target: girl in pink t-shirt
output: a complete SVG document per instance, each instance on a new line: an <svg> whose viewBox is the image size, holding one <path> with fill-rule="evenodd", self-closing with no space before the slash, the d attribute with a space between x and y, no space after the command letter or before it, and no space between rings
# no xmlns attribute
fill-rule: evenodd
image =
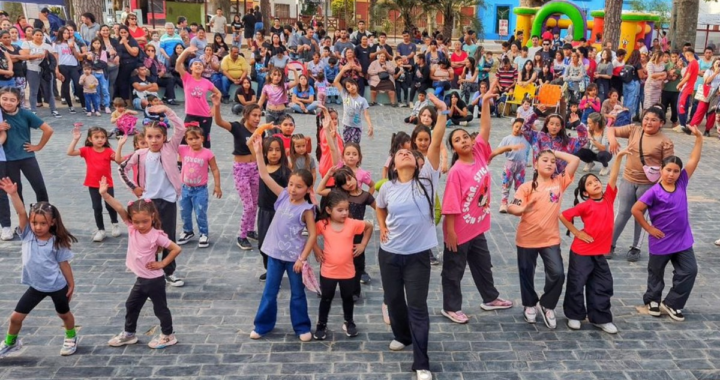
<svg viewBox="0 0 720 380"><path fill-rule="evenodd" d="M488 142L491 128L490 115L490 99L495 95L491 91L483 97L483 106L479 133L474 142L466 130L461 128L453 130L449 136L448 141L454 152L452 166L449 171L442 206L442 212L445 217L443 226L445 244L442 275L443 305L441 313L455 323L465 324L469 320L462 310L462 297L461 282L466 265L469 265L475 285L484 301L480 306L483 310L507 309L513 306L513 302L499 298L499 293L494 284L491 259L485 233L490 229L490 189L491 177L488 165L492 149Z"/></svg>
<svg viewBox="0 0 720 380"><path fill-rule="evenodd" d="M323 237L325 249L321 250L316 242L313 248L317 261L322 263L320 277L320 285L322 297L319 308L318 321L314 335L315 340L324 340L326 336L328 317L336 289L339 285L342 299L344 319L343 329L348 337L354 337L358 335L353 316L354 303L353 296L356 288L354 258L364 252L372 233L373 225L368 221L354 219L349 217L349 197L343 190L332 190L323 200L319 220L316 224L317 235ZM363 237L360 243L354 245L355 235L363 233Z"/></svg>
<svg viewBox="0 0 720 380"><path fill-rule="evenodd" d="M102 212L102 200L98 190L100 177L104 176L108 178L109 184L109 194L114 194L111 172L111 163L115 157L115 153L108 142L108 134L106 130L100 127L93 127L89 128L83 148L77 149L75 148L81 137L81 123L76 123L73 132L73 138L67 150L68 156L80 156L85 160L87 169L84 185L88 187L92 204L97 230L93 236L93 242L102 242L106 236ZM105 206L111 219L112 227L111 235L117 238L120 234L118 223L117 214L106 202Z"/></svg>
<svg viewBox="0 0 720 380"><path fill-rule="evenodd" d="M148 199L140 199L130 202L126 210L108 191L109 187L107 180L104 176L99 183L99 191L106 203L110 205L120 216L128 228L128 247L126 261L126 266L138 277L126 301L126 313L124 331L111 339L108 344L114 348L137 343L139 339L136 335L138 317L146 301L149 297L153 304L153 310L161 325L161 333L153 338L148 346L155 349L162 349L177 343L172 324L172 317L167 304L165 277L162 269L166 266L171 264L181 251L180 247L169 239L167 235L162 231L159 213L152 200ZM164 248L169 249L169 254L161 261L157 261L157 253Z"/></svg>
<svg viewBox="0 0 720 380"><path fill-rule="evenodd" d="M190 74L185 69L184 63L188 56L197 53L198 49L194 46L188 46L178 58L176 65L176 69L182 79L185 97L185 122L198 122L200 128L202 129L205 139L202 146L206 148L211 148L210 137L210 131L212 124L212 114L210 106L207 100L207 93L212 92L213 96L221 96L221 92L216 88L210 80L201 77L205 67L201 59L195 58L190 61Z"/></svg>
<svg viewBox="0 0 720 380"><path fill-rule="evenodd" d="M286 78L284 73L280 68L272 67L267 74L268 82L262 89L258 104L266 107L266 122L278 125L283 119L286 114L286 108L288 101L288 91L297 86L297 80L290 82L286 82ZM299 78L300 74L293 66L294 78Z"/></svg>

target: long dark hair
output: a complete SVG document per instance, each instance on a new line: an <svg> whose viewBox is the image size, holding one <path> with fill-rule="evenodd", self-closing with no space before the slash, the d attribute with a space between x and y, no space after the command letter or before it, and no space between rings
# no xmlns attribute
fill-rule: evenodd
<svg viewBox="0 0 720 380"><path fill-rule="evenodd" d="M45 216L48 222L52 222L50 228L50 233L55 237L52 249L57 250L61 248L71 249L71 244L78 241L65 227L62 221L61 215L56 207L48 202L43 201L31 205L28 219L28 223L31 223L34 215L41 215Z"/></svg>
<svg viewBox="0 0 720 380"><path fill-rule="evenodd" d="M349 198L346 192L341 190L333 189L330 193L322 198L320 205L320 211L317 217L317 221L323 221L326 225L329 223L330 215L327 211L328 207L331 210L339 204L343 202L349 202Z"/></svg>
<svg viewBox="0 0 720 380"><path fill-rule="evenodd" d="M427 126L421 125L417 125L413 130L411 136L411 148L414 150L418 150L418 148L416 142L415 142L419 134L424 132L428 134L430 138L430 143L432 140L432 133L431 129Z"/></svg>
<svg viewBox="0 0 720 380"><path fill-rule="evenodd" d="M556 138L560 138L561 142L563 146L568 144L569 140L569 136L567 134L566 128L566 124L564 118L558 114L551 114L546 117L541 131L549 135L548 125L551 118L555 118L559 119L561 124L561 128L558 132Z"/></svg>
<svg viewBox="0 0 720 380"><path fill-rule="evenodd" d="M277 136L273 136L268 138L263 139L263 157L266 165L270 164L267 157L270 147L273 142L278 142L281 153L280 158L278 164L280 166L280 170L285 170L290 171L288 158L287 158L283 142L281 138Z"/></svg>
<svg viewBox="0 0 720 380"><path fill-rule="evenodd" d="M84 145L86 147L92 147L93 145L91 141L92 135L96 133L101 133L105 136L106 140L104 145L102 146L105 148L109 148L111 147L107 139L108 139L108 131L101 127L93 126L95 127L90 127L88 130L87 136Z"/></svg>
<svg viewBox="0 0 720 380"><path fill-rule="evenodd" d="M586 194L586 183L589 178L593 177L600 181L600 180L594 173L589 173L584 175L579 179L577 188L574 191L574 200L573 205L576 206L582 201L580 200L585 201L590 198ZM566 233L567 236L570 236L570 230L568 229ZM574 225L574 219L569 221Z"/></svg>
<svg viewBox="0 0 720 380"><path fill-rule="evenodd" d="M449 150L453 151L451 162L451 166L453 166L455 162L459 159L459 155L458 154L454 149L452 145L452 140L455 134L458 133L463 132L469 135L469 133L463 129L462 128L458 128L451 131L451 132L448 136L447 143Z"/></svg>
<svg viewBox="0 0 720 380"><path fill-rule="evenodd" d="M391 146L389 151L389 155L392 156L405 144L409 142L412 144L411 136L403 131L402 131L391 134Z"/></svg>
<svg viewBox="0 0 720 380"><path fill-rule="evenodd" d="M420 209L418 204L415 199L415 195L417 192L421 193L428 203L429 207L429 213L430 219L434 221L434 186L432 182L429 178L423 178L419 177L420 167L416 162L416 164L411 181L412 183L412 188L410 192L416 205ZM398 175L395 166L395 160L392 156L388 170L388 180L393 183L397 183ZM429 195L423 183L426 182L430 187L430 193ZM416 158L415 153L413 154Z"/></svg>
<svg viewBox="0 0 720 380"><path fill-rule="evenodd" d="M536 167L535 166L534 170L532 182L532 191L536 190L538 186L538 182L537 181L539 174ZM547 149L539 152L536 158L536 163L542 155L547 153L551 154L555 157L554 153L551 149Z"/></svg>

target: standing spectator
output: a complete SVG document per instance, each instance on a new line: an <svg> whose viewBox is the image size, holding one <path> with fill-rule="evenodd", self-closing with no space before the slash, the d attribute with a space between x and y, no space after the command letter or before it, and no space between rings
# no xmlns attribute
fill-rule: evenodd
<svg viewBox="0 0 720 380"><path fill-rule="evenodd" d="M222 37L224 39L226 35L227 31L227 25L228 23L226 18L223 14L223 9L218 8L215 15L211 18L209 24L211 28L211 32L217 34L219 33Z"/></svg>
<svg viewBox="0 0 720 380"><path fill-rule="evenodd" d="M458 80L461 76L464 70L465 65L467 60L469 56L468 53L462 50L462 44L458 41L453 42L453 51L450 57L450 63L452 68L454 72L453 81L453 88L458 88Z"/></svg>
<svg viewBox="0 0 720 380"><path fill-rule="evenodd" d="M633 70L629 82L623 83L623 106L627 108L630 112L633 116L638 109L638 105L640 94L640 75L644 70L640 61L640 51L634 50L628 59L625 66L632 66Z"/></svg>
<svg viewBox="0 0 720 380"><path fill-rule="evenodd" d="M53 116L60 117L60 114L56 111L55 99L52 95L53 81L43 80L40 64L46 57L54 52L52 47L43 41L44 35L41 30L35 29L32 33L32 40L24 42L22 46L21 55L27 58L27 79L30 89L30 104L32 112L36 112L37 108L38 94L41 88L49 104Z"/></svg>
<svg viewBox="0 0 720 380"><path fill-rule="evenodd" d="M417 48L415 44L411 42L409 31L405 30L402 34L403 42L397 45L397 50L396 54L403 58L403 65L409 64L412 65L416 62L413 61L417 51ZM430 64L427 61L426 59L426 64Z"/></svg>
<svg viewBox="0 0 720 380"><path fill-rule="evenodd" d="M369 37L372 36L372 33L366 29L366 25L365 21L360 20L357 24L358 28L350 37L350 41L355 45L359 45L363 36Z"/></svg>
<svg viewBox="0 0 720 380"><path fill-rule="evenodd" d="M659 104L661 99L663 84L667 77L667 73L665 70L665 66L662 61L662 52L659 50L653 50L651 58L646 66L647 74L647 78L644 87L644 99L643 108L647 109L656 104Z"/></svg>
<svg viewBox="0 0 720 380"><path fill-rule="evenodd" d="M66 22L62 19L56 15L50 12L50 11L47 7L40 10L40 14L38 16L43 23L48 33L53 36L57 33L60 27L64 26Z"/></svg>
<svg viewBox="0 0 720 380"><path fill-rule="evenodd" d="M136 41L140 48L140 49L144 49L144 47L147 42L147 37L145 32L143 28L139 27L136 14L130 14L127 18L125 25L127 28L131 37Z"/></svg>
<svg viewBox="0 0 720 380"><path fill-rule="evenodd" d="M595 81L598 86L598 93L601 101L604 101L608 96L611 87L610 82L612 78L613 71L612 58L612 52L608 49L603 49L600 55L601 57L595 73L596 81Z"/></svg>
<svg viewBox="0 0 720 380"><path fill-rule="evenodd" d="M96 21L95 16L91 13L88 12L81 15L81 21L82 23L79 29L80 34L86 45L89 45L92 40L97 37L98 33L100 29L100 25Z"/></svg>
<svg viewBox="0 0 720 380"><path fill-rule="evenodd" d="M79 47L70 31L65 27L61 27L58 31L58 35L54 45L54 54L58 64L55 73L56 77L62 82L61 90L62 96L65 100L69 108L69 112L73 114L76 112L73 106L73 95L70 91L70 86L72 83L74 96L81 98L81 106L85 106L79 81L80 74L79 69L79 62L83 57Z"/></svg>
<svg viewBox="0 0 720 380"><path fill-rule="evenodd" d="M665 69L667 73L667 82L664 84L661 95L661 100L664 112L667 112L667 108L669 107L671 111L671 122L675 128L678 124L678 114L677 109L679 92L678 85L682 77L682 67L681 69L682 60L679 59L679 55L677 51L673 51L670 55L669 61L665 65Z"/></svg>
<svg viewBox="0 0 720 380"><path fill-rule="evenodd" d="M115 84L119 71L120 56L118 55L119 43L117 39L110 37L110 26L104 25L100 27L99 38L107 55L107 60L108 68L107 66L108 89L110 97L115 95Z"/></svg>
<svg viewBox="0 0 720 380"><path fill-rule="evenodd" d="M334 51L337 58L341 60L344 55L346 50L354 50L354 45L350 41L348 36L348 32L345 30L340 30L340 38L334 45Z"/></svg>
<svg viewBox="0 0 720 380"><path fill-rule="evenodd" d="M260 31L264 29L263 18L261 11L259 6L255 6L254 11L255 25L254 30L256 31Z"/></svg>
<svg viewBox="0 0 720 380"><path fill-rule="evenodd" d="M253 9L252 9L247 12L245 16L242 17L242 22L244 26L243 36L246 41L250 41L257 32L260 32L260 30L255 31L255 26L256 20Z"/></svg>
<svg viewBox="0 0 720 380"><path fill-rule="evenodd" d="M130 81L132 72L137 66L137 57L141 51L138 43L131 35L127 26L123 25L119 29L119 33L120 43L118 49L118 54L120 59L118 75L116 80L115 93L114 97L120 97L128 102L131 98L131 92Z"/></svg>
<svg viewBox="0 0 720 380"><path fill-rule="evenodd" d="M242 35L241 33L243 28L243 24L240 16L236 14L233 18L231 25L233 31L231 45L240 48L242 44Z"/></svg>

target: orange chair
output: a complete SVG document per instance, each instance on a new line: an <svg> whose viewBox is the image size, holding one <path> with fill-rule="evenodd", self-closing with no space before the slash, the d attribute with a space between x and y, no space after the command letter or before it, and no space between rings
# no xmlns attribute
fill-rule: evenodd
<svg viewBox="0 0 720 380"><path fill-rule="evenodd" d="M561 85L557 85L545 84L540 87L536 100L535 105L543 105L547 107L555 108L558 109L562 95Z"/></svg>

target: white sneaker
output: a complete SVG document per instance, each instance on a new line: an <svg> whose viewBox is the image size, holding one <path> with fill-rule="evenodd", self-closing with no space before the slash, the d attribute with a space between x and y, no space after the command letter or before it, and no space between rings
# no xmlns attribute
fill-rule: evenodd
<svg viewBox="0 0 720 380"><path fill-rule="evenodd" d="M113 223L115 224L112 224L111 232L111 236L113 237L117 237L120 236L120 229L118 224L117 223Z"/></svg>
<svg viewBox="0 0 720 380"><path fill-rule="evenodd" d="M168 284L171 286L176 287L180 287L184 286L184 281L180 279L176 276L174 274L170 275L166 275L165 277L167 285Z"/></svg>
<svg viewBox="0 0 720 380"><path fill-rule="evenodd" d="M681 125L678 125L674 127L673 126L672 130L678 133L684 133L683 128Z"/></svg>
<svg viewBox="0 0 720 380"><path fill-rule="evenodd" d="M609 171L609 167L604 167L600 170L599 174L600 176L604 176L608 175Z"/></svg>
<svg viewBox="0 0 720 380"><path fill-rule="evenodd" d="M417 370L416 373L417 380L432 380L432 375L431 371L427 370Z"/></svg>
<svg viewBox="0 0 720 380"><path fill-rule="evenodd" d="M715 241L714 240L714 245L719 246L720 246L720 239L719 239ZM4 228L3 230L3 237L4 235Z"/></svg>
<svg viewBox="0 0 720 380"><path fill-rule="evenodd" d="M572 319L568 319L567 324L568 328L569 328L573 330L580 330L581 326L581 321Z"/></svg>
<svg viewBox="0 0 720 380"><path fill-rule="evenodd" d="M538 306L541 312L541 314L546 325L549 329L555 329L557 326L556 321L556 317L553 309L547 309L541 306Z"/></svg>
<svg viewBox="0 0 720 380"><path fill-rule="evenodd" d="M531 324L537 323L536 322L537 311L535 307L527 307L527 305L524 309L524 317L525 321Z"/></svg>
<svg viewBox="0 0 720 380"><path fill-rule="evenodd" d="M106 238L106 234L104 230L99 230L93 235L93 239L92 237L93 242L101 242Z"/></svg>
<svg viewBox="0 0 720 380"><path fill-rule="evenodd" d="M602 330L607 333L612 334L616 334L618 331L617 327L612 323L610 322L611 323L598 324L594 324L594 325Z"/></svg>
<svg viewBox="0 0 720 380"><path fill-rule="evenodd" d="M393 340L389 345L389 349L392 351L398 351L403 350L406 346L406 345L396 340Z"/></svg>
<svg viewBox="0 0 720 380"><path fill-rule="evenodd" d="M461 126L467 126L468 124L468 122L467 121L463 121L458 124Z"/></svg>
<svg viewBox="0 0 720 380"><path fill-rule="evenodd" d="M595 164L594 162L590 163L586 163L586 164L583 169L583 172L588 172L592 170L594 168Z"/></svg>
<svg viewBox="0 0 720 380"><path fill-rule="evenodd" d="M8 241L13 240L14 236L14 232L12 228L10 227L3 227L0 236L0 240L4 241Z"/></svg>

